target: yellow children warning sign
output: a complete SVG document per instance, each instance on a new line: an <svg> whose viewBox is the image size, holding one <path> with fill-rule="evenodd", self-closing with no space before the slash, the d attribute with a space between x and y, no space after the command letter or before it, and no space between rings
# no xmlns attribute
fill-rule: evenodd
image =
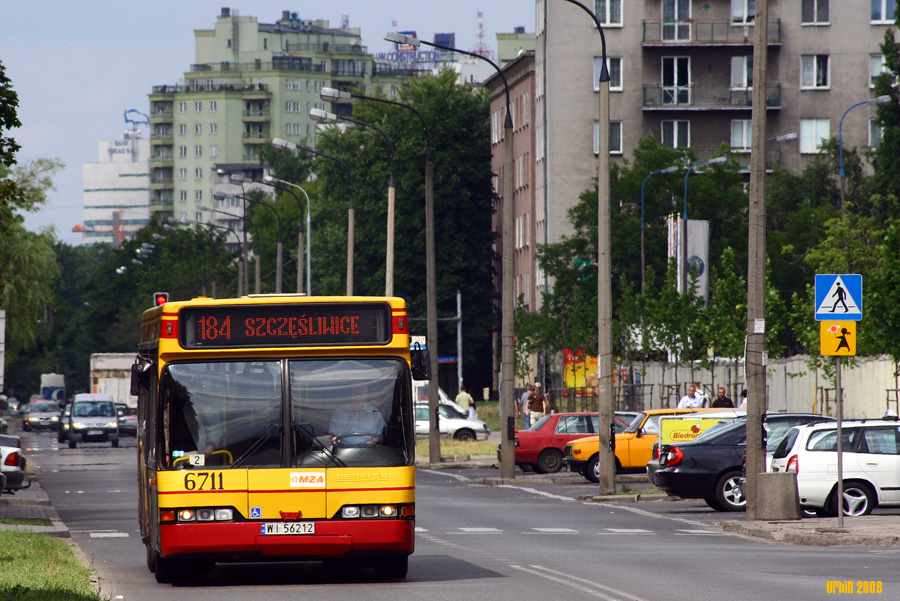
<svg viewBox="0 0 900 601"><path fill-rule="evenodd" d="M820 354L824 356L856 356L856 321L820 321Z"/></svg>

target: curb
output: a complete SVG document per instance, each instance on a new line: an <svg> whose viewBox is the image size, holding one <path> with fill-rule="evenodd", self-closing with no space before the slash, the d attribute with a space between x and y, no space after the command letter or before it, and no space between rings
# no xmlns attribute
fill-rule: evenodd
<svg viewBox="0 0 900 601"><path fill-rule="evenodd" d="M833 527L797 527L796 522L792 523L776 522L746 523L730 521L714 524L719 530L759 539L780 543L807 546L886 546L895 547L900 546L900 536L857 533L853 533L850 529Z"/></svg>

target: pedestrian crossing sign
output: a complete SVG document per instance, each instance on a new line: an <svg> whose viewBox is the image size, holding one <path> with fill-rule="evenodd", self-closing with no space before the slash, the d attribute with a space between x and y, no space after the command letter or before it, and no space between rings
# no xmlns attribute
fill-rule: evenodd
<svg viewBox="0 0 900 601"><path fill-rule="evenodd" d="M838 275L834 274L824 275L816 274L815 279L815 317L817 321L859 321L862 317L862 276L858 274L846 274Z"/></svg>
<svg viewBox="0 0 900 601"><path fill-rule="evenodd" d="M824 356L855 356L857 343L856 336L856 322L850 321L820 321L820 354Z"/></svg>

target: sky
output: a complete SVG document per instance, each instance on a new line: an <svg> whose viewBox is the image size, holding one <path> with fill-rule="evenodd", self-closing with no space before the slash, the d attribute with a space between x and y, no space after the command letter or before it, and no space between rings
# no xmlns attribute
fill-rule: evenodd
<svg viewBox="0 0 900 601"><path fill-rule="evenodd" d="M305 19L326 19L335 28L347 14L350 27L358 27L370 54L393 49L383 38L387 31L416 31L419 38L431 41L434 33L456 33L456 47L470 50L478 40L478 14L481 10L485 45L497 52L496 33L510 33L517 25L534 32L534 0L334 0L315 2L257 0L238 2L199 0L0 0L0 59L19 98L18 117L23 126L10 133L22 147L16 156L20 164L40 158L60 158L66 167L55 177L56 189L48 192L48 202L40 212L26 215L26 227L34 232L53 226L60 241L78 245L83 237L71 229L83 220L82 163L98 161L99 141L120 139L126 128L124 113L131 108L149 114L148 95L153 85L176 84L194 61L194 29L212 29L224 5L243 16L256 16L259 22L274 23L286 9ZM149 137L148 127L143 126L144 138Z"/></svg>

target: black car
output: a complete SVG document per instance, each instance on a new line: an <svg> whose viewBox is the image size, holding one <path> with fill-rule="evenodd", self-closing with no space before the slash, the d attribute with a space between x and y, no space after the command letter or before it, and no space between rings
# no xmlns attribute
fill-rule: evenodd
<svg viewBox="0 0 900 601"><path fill-rule="evenodd" d="M721 511L742 511L746 503L742 489L743 458L746 452L746 419L740 419L703 433L694 441L682 443L662 445L660 452L659 466L654 475L654 482L656 486L671 495L686 498L703 498L711 508ZM771 413L766 416L769 446L772 451L788 429L794 425L829 420L833 418L814 414L789 414Z"/></svg>

